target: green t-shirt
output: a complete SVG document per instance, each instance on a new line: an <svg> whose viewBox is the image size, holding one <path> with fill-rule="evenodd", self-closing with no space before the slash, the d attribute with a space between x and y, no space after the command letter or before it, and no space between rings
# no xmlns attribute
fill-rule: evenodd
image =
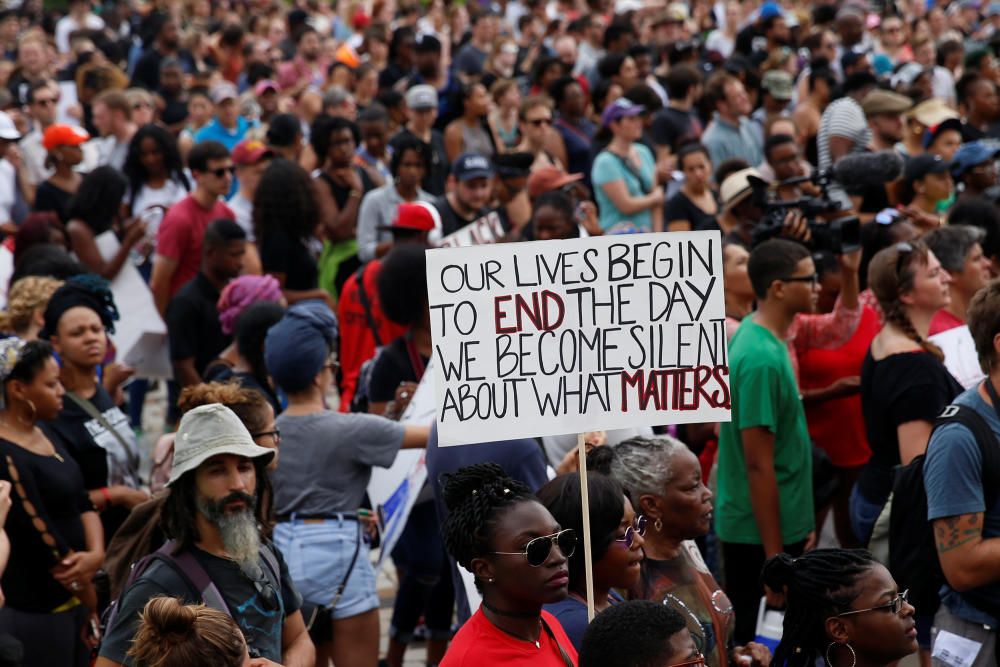
<svg viewBox="0 0 1000 667"><path fill-rule="evenodd" d="M781 527L783 543L787 545L803 540L814 527L811 444L804 412L786 344L764 327L754 323L751 315L744 319L730 342L730 384L732 395L732 422L721 424L718 460L718 495L716 513L716 531L721 541L746 544L760 544L761 540L751 504L741 433L746 428L765 427L775 434L775 471L779 492Z"/></svg>

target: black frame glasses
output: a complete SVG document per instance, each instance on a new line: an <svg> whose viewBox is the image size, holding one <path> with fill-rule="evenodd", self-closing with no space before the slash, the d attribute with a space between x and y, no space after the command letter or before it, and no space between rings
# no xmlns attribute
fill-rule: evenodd
<svg viewBox="0 0 1000 667"><path fill-rule="evenodd" d="M637 515L632 525L626 528L624 536L620 538L615 538L615 542L624 543L627 548L631 549L635 540L635 535L644 537L648 521L644 515Z"/></svg>
<svg viewBox="0 0 1000 667"><path fill-rule="evenodd" d="M270 436L273 440L274 446L277 447L281 440L281 435L279 429L275 428L274 430L255 433L250 434L254 439L261 437Z"/></svg>
<svg viewBox="0 0 1000 667"><path fill-rule="evenodd" d="M895 614L899 614L903 607L903 603L908 603L908 597L909 589L906 589L893 598L889 603L869 608L858 610L852 610L835 615L837 618L874 611L888 610Z"/></svg>
<svg viewBox="0 0 1000 667"><path fill-rule="evenodd" d="M578 541L575 531L571 529L565 529L552 534L538 537L531 540L527 543L522 551L514 552L491 552L492 555L515 555L525 557L531 567L541 567L548 559L553 546L557 546L562 554L568 559L574 554Z"/></svg>
<svg viewBox="0 0 1000 667"><path fill-rule="evenodd" d="M781 282L793 282L810 283L816 287L819 283L819 273L814 273L807 276L792 276L780 278Z"/></svg>

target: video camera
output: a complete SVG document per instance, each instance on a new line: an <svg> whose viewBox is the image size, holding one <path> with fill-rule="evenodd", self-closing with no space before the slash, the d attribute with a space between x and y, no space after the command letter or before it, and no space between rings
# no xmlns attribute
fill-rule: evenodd
<svg viewBox="0 0 1000 667"><path fill-rule="evenodd" d="M899 177L903 168L903 159L897 152L887 151L858 153L844 156L832 167L807 176L790 179L774 184L775 188L809 182L815 184L820 190L821 195L781 201L773 197L771 185L762 179L750 177L754 203L764 211L763 217L751 232L752 246L781 235L788 212L797 209L801 212L809 227L811 238L807 245L813 250L825 250L838 255L852 252L861 248L860 221L855 215L834 216L843 209L840 202L830 197L829 188L834 184L846 190L891 182Z"/></svg>
<svg viewBox="0 0 1000 667"><path fill-rule="evenodd" d="M856 215L848 215L827 219L842 210L841 204L829 197L828 188L833 178L832 170L815 171L811 176L793 178L773 184L775 188L810 182L819 187L821 195L812 197L805 197L789 200L774 199L771 184L759 178L750 177L754 203L763 211L763 216L751 233L753 246L782 234L787 214L792 210L799 210L806 221L811 237L807 244L814 251L828 251L836 255L849 253L861 248L860 221Z"/></svg>

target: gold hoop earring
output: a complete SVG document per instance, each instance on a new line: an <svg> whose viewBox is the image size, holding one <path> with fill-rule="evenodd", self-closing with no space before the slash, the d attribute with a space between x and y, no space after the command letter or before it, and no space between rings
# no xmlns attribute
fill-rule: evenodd
<svg viewBox="0 0 1000 667"><path fill-rule="evenodd" d="M830 657L830 651L833 647L840 646L844 646L851 652L852 660L850 667L855 667L857 660L855 651L851 645L846 642L842 643L832 642L827 647L825 653L826 662L829 667L833 667L833 662Z"/></svg>
<svg viewBox="0 0 1000 667"><path fill-rule="evenodd" d="M663 527L662 521L660 518L656 518L653 525L654 528L657 532L661 532Z"/></svg>

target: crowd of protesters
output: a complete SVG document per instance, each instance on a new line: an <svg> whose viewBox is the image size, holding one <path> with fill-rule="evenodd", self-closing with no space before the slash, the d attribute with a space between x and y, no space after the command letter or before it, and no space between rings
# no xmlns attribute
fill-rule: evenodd
<svg viewBox="0 0 1000 667"><path fill-rule="evenodd" d="M855 667L887 667L910 655L926 667L984 667L995 664L1000 617L1000 67L1000 3L983 0L694 0L690 3L635 0L429 0L9 1L0 4L0 393L0 667L171 666L402 667L412 644L424 645L427 665ZM709 231L722 250L732 421L588 433L588 495L582 496L574 438L505 439L464 447L439 447L436 427L401 421L433 355L424 250L436 246L685 231ZM390 555L396 578L383 587L372 564L381 542L379 511L366 494L372 474L408 449L425 449L428 478ZM169 373L141 373L109 337L117 328L153 332ZM766 608L785 610L781 643L757 634ZM589 498L592 572L585 570L583 496ZM388 631L379 622L383 602L393 607Z"/></svg>

